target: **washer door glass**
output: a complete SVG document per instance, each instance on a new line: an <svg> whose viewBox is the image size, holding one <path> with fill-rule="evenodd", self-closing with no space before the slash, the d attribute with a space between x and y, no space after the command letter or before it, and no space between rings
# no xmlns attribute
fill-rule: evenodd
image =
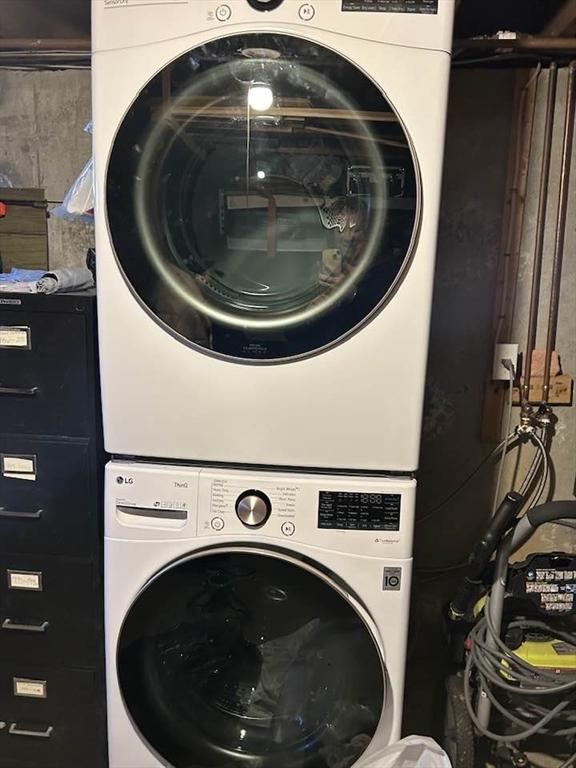
<svg viewBox="0 0 576 768"><path fill-rule="evenodd" d="M377 728L385 701L385 679L381 659L371 632L347 599L319 574L294 560L261 552L237 551L215 552L180 561L151 581L138 597L127 615L119 640L117 661L119 682L127 710L145 743L164 761L176 768L350 768L367 748Z"/></svg>
<svg viewBox="0 0 576 768"><path fill-rule="evenodd" d="M419 201L418 175L409 140L391 104L371 79L343 57L315 43L286 35L250 34L223 38L195 49L170 64L143 88L122 122L110 155L107 178L107 217L116 256L133 292L154 318L182 340L222 356L260 362L286 360L315 353L347 337L382 306L407 265L416 230Z"/></svg>

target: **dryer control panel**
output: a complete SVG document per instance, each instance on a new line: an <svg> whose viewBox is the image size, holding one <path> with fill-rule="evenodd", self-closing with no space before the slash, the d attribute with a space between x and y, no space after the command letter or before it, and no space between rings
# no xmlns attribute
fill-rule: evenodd
<svg viewBox="0 0 576 768"><path fill-rule="evenodd" d="M106 497L106 535L111 538L151 539L202 538L225 538L244 542L259 539L276 539L279 545L297 542L341 552L402 558L411 558L414 516L415 481L407 478L375 477L241 471L210 468L184 467L112 461L107 467Z"/></svg>
<svg viewBox="0 0 576 768"><path fill-rule="evenodd" d="M345 0L92 0L93 52L116 51L121 55L127 49L169 41L175 44L164 54L167 62L177 55L179 46L188 44L190 50L214 37L248 30L293 28L293 34L322 39L325 34L342 34L365 42L369 41L447 52L451 51L455 0ZM334 42L326 39L326 44L334 46Z"/></svg>
<svg viewBox="0 0 576 768"><path fill-rule="evenodd" d="M438 14L438 4L439 0L342 0L342 10L352 12L369 12L392 13L433 14Z"/></svg>

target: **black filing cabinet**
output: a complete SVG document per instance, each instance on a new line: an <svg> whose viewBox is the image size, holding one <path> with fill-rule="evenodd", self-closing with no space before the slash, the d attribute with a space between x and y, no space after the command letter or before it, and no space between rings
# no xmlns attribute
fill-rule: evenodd
<svg viewBox="0 0 576 768"><path fill-rule="evenodd" d="M49 296L0 293L0 768L103 768L107 765L102 581L102 495L104 458L101 433L97 362L96 303L93 292Z"/></svg>

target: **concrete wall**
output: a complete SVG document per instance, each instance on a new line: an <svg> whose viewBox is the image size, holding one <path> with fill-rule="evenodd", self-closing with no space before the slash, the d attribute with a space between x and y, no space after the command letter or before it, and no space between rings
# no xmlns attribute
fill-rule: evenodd
<svg viewBox="0 0 576 768"><path fill-rule="evenodd" d="M82 130L91 117L90 72L77 70L34 72L0 69L0 187L5 176L13 187L31 187L44 188L48 201L60 201L91 155L91 137ZM80 223L67 221L53 217L48 220L49 250L49 261L51 268L84 263L86 249L94 244L93 226Z"/></svg>
<svg viewBox="0 0 576 768"><path fill-rule="evenodd" d="M474 479L457 490L492 447L480 442L484 384L493 354L490 330L503 205L507 156L512 115L513 73L455 70L452 77L437 265L419 486L411 646L408 663L404 731L441 735L440 692L452 664L447 651L442 613L460 577L462 564L490 515L495 481L495 463L487 463ZM544 74L540 85L521 262L513 341L525 344L541 152L546 82ZM566 373L576 374L576 167L572 178L564 270L558 346ZM573 498L576 467L576 412L574 408L555 408L558 419L552 450L556 471L554 498ZM565 75L561 73L551 180L550 219L547 226L540 340L546 319L553 227L557 200L560 146L562 133ZM529 550L573 549L576 542L575 530L548 525L528 545ZM514 459L509 458L502 488L507 491L513 481ZM533 452L524 450L521 465L525 467Z"/></svg>
<svg viewBox="0 0 576 768"><path fill-rule="evenodd" d="M418 524L416 543L417 565L426 570L460 563L481 530L490 511L494 484L494 464L489 463L464 489L451 498L452 493L487 454L491 446L479 442L485 379L492 362L491 328L496 267L499 250L506 168L512 114L513 74L507 71L455 71L452 79L443 194L428 375L427 408L423 427ZM542 150L547 72L540 76L520 264L517 301L511 341L525 348ZM557 346L565 373L576 376L576 260L576 153L573 160ZM566 70L559 75L548 215L545 242L541 307L537 348L544 348L557 206L566 91ZM551 451L555 471L550 496L557 499L574 498L576 466L576 407L555 407L557 422ZM528 548L573 547L576 535L567 528L547 526ZM522 449L519 465L515 455L507 460L502 489L504 493L522 478L534 451L528 446ZM450 531L450 536L437 537L437 531ZM516 407L512 423L517 425L519 411Z"/></svg>
<svg viewBox="0 0 576 768"><path fill-rule="evenodd" d="M490 465L457 495L450 497L491 448L480 441L483 399L487 367L492 357L491 330L494 288L499 250L511 121L514 76L511 71L455 70L452 75L448 119L442 202L428 371L427 393L422 444L416 544L417 566L425 569L457 564L466 558L484 523L490 507L492 473ZM448 537L437 533L450 531Z"/></svg>
<svg viewBox="0 0 576 768"><path fill-rule="evenodd" d="M526 211L519 272L518 291L512 341L520 343L521 349L525 350L531 285L539 186L540 182L544 124L548 82L548 72L543 72L539 77L533 149L529 173ZM576 378L576 151L572 161L559 319L557 349L560 353L563 371ZM548 205L544 246L543 276L536 348L545 349L548 314L551 272L557 212L566 97L567 69L559 72ZM576 476L576 406L554 408L557 419L551 450L554 467L553 483L550 492L552 499L574 499ZM551 525L543 528L527 548L532 549L539 547L545 549L574 547L576 543L576 531ZM519 474L526 469L532 453L529 448L523 451ZM509 461L506 476L510 482L515 467L513 461Z"/></svg>

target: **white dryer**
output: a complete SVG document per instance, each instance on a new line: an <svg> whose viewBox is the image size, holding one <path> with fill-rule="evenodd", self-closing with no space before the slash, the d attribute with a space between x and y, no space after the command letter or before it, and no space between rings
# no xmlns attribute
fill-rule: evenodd
<svg viewBox="0 0 576 768"><path fill-rule="evenodd" d="M106 607L108 724L111 768L351 768L362 754L397 739L400 735L410 588L414 482L404 479L230 471L113 461L106 469Z"/></svg>
<svg viewBox="0 0 576 768"><path fill-rule="evenodd" d="M94 86L97 246L102 384L106 447L111 454L240 464L410 472L417 467L439 205L454 1L446 0L93 0Z"/></svg>

